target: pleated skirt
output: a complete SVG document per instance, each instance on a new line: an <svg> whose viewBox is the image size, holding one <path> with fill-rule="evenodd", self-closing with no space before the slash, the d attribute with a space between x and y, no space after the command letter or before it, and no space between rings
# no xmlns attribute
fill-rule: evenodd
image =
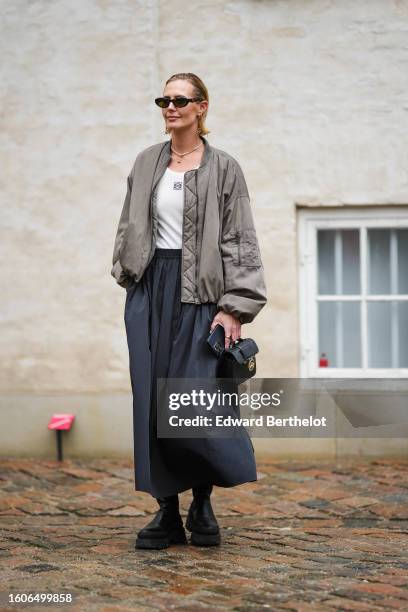
<svg viewBox="0 0 408 612"><path fill-rule="evenodd" d="M216 378L218 361L206 342L217 307L215 303L191 304L181 302L181 249L156 249L153 257L139 282L133 284L127 291L124 316L129 353L130 378L133 396L133 429L135 490L148 492L157 498L176 494L196 486L212 484L223 487L230 487L257 479L253 447L249 435L227 438L161 438L157 436L155 413L156 407L156 382L158 378Z"/></svg>

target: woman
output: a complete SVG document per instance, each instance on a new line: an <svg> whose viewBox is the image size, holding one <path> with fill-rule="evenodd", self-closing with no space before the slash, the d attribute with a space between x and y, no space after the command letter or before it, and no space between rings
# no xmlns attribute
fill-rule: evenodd
<svg viewBox="0 0 408 612"><path fill-rule="evenodd" d="M153 520L137 534L136 548L166 548L172 543L186 543L186 536L179 510L178 493L192 488L193 498L186 522L192 544L208 546L220 544L220 531L209 500L213 486L229 487L256 480L256 469L252 444L248 436L219 439L170 439L157 437L156 406L156 382L158 378L216 378L217 358L206 343L207 337L217 324L224 326L226 347L241 337L241 325L253 320L266 302L266 293L261 259L244 176L238 163L232 156L210 145L204 137L208 132L205 123L209 102L208 92L202 80L192 73L180 73L167 80L162 97L156 99L171 139L151 146L139 153L127 180L127 191L114 246L112 274L120 285L126 288L125 322L129 351L130 373L133 395L135 490L148 492L157 499L160 508Z"/></svg>

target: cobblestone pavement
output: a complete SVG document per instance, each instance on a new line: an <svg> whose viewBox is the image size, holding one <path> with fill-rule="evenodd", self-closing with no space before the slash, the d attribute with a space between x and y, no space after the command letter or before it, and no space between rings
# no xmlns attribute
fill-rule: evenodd
<svg viewBox="0 0 408 612"><path fill-rule="evenodd" d="M9 592L74 592L74 603L60 608L68 610L126 611L131 610L287 610L305 611L342 610L408 610L408 462L388 460L333 463L280 461L258 458L259 481L230 489L215 488L213 504L222 529L222 547L206 548L177 545L163 551L134 551L135 532L149 521L157 503L148 495L134 491L132 463L123 461L99 460L53 462L42 460L1 460L1 541L3 609ZM181 495L182 515L186 515L191 493ZM13 609L41 609L32 605Z"/></svg>

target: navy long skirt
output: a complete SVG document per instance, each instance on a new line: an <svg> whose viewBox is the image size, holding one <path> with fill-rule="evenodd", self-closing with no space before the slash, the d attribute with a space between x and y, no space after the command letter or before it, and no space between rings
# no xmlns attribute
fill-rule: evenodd
<svg viewBox="0 0 408 612"><path fill-rule="evenodd" d="M212 321L217 311L216 303L190 304L181 302L181 249L156 249L153 257L139 282L133 284L127 291L124 317L129 351L130 376L133 395L133 419L135 490L151 493L155 498L173 495L196 486L212 484L223 487L230 487L257 479L253 447L248 435L228 438L158 438L156 428L156 378L217 378L217 358L206 343Z"/></svg>

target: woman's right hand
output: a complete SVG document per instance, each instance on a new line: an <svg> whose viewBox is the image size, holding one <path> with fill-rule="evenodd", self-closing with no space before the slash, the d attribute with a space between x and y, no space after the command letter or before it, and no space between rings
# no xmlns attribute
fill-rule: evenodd
<svg viewBox="0 0 408 612"><path fill-rule="evenodd" d="M225 313L223 310L218 311L213 320L210 329L211 333L218 323L223 326L225 331L225 348L227 349L237 340L241 338L241 323L239 319L230 314Z"/></svg>

